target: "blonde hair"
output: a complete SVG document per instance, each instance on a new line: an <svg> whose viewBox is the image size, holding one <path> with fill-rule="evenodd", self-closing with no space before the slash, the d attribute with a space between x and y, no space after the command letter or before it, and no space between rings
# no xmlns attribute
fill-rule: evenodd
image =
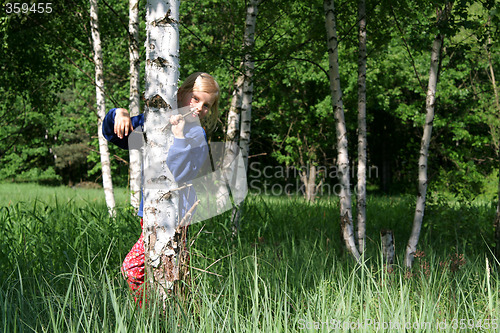
<svg viewBox="0 0 500 333"><path fill-rule="evenodd" d="M214 78L210 74L202 72L195 72L187 77L179 88L178 91L178 100L182 100L185 94L195 91L208 93L215 96L215 98L209 112L205 117L201 119L201 123L207 133L207 135L214 130L218 120L219 112L218 106L220 93L218 84Z"/></svg>

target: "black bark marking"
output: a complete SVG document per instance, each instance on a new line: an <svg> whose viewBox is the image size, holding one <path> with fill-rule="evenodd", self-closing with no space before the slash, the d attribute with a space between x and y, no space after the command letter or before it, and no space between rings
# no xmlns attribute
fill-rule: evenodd
<svg viewBox="0 0 500 333"><path fill-rule="evenodd" d="M169 106L161 96L157 94L157 95L145 100L145 102L146 106L150 107L159 108L168 108Z"/></svg>
<svg viewBox="0 0 500 333"><path fill-rule="evenodd" d="M149 179L148 181L147 179L147 183L152 184L152 183L157 184L163 183L167 181L168 177L164 175L160 175L159 177Z"/></svg>
<svg viewBox="0 0 500 333"><path fill-rule="evenodd" d="M168 62L167 60L161 57L159 57L154 60L147 59L147 63L150 67L153 63L154 64L159 67L167 67L169 63Z"/></svg>
<svg viewBox="0 0 500 333"><path fill-rule="evenodd" d="M152 22L152 27L160 26L167 26L178 22L170 17L171 13L171 10L169 9L166 14L164 18Z"/></svg>

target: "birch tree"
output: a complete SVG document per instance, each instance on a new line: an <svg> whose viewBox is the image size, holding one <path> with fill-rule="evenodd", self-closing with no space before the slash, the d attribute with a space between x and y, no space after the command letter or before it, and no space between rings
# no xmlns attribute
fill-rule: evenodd
<svg viewBox="0 0 500 333"><path fill-rule="evenodd" d="M366 173L367 151L366 114L366 38L366 9L365 0L359 0L358 7L359 35L358 73L358 159L357 182L357 215L358 237L358 248L360 253L363 253L365 248L366 218Z"/></svg>
<svg viewBox="0 0 500 333"><path fill-rule="evenodd" d="M336 123L337 147L337 166L340 177L339 181L341 186L340 197L340 220L342 233L348 250L359 261L360 255L356 247L353 228L352 208L350 188L348 150L347 133L345 121L339 70L338 57L338 45L336 28L335 9L333 0L324 0L325 23L326 29L329 60L329 68L330 88L332 101Z"/></svg>
<svg viewBox="0 0 500 333"><path fill-rule="evenodd" d="M436 89L438 80L441 51L444 39L444 35L439 31L433 41L431 52L431 61L429 75L428 86L426 96L426 115L423 134L421 142L420 153L418 165L418 190L416 206L412 230L410 237L407 244L405 256L405 265L408 269L412 267L413 262L416 251L424 215L426 199L426 195L428 180L427 172L429 147L432 131L435 113ZM450 10L452 5L447 3L444 9L438 12L437 20L439 24L447 19Z"/></svg>
<svg viewBox="0 0 500 333"><path fill-rule="evenodd" d="M254 49L254 39L258 9L258 0L250 0L247 6L243 44L244 57L243 64L243 73L238 80L235 94L233 97L235 106L233 111L237 112L240 106L241 117L240 140L240 146L245 170L248 170L248 163L251 123L251 118L253 91L253 83L254 63L252 54ZM240 211L238 206L233 209L233 220L236 231L239 227ZM233 124L228 126L228 133L237 128L237 123L238 117L234 114L230 114L232 117Z"/></svg>
<svg viewBox="0 0 500 333"><path fill-rule="evenodd" d="M140 81L139 68L140 64L139 55L139 0L129 0L129 54L130 70L129 68L130 81L129 112L131 116L137 116L140 112L140 95L139 91L140 87ZM139 209L140 201L141 179L141 167L142 155L140 150L134 149L129 149L129 181L131 194L130 201L132 206L137 210Z"/></svg>
<svg viewBox="0 0 500 333"><path fill-rule="evenodd" d="M304 193L305 199L310 202L314 202L314 201L319 190L322 185L323 181L322 179L319 184L316 184L317 171L315 163L310 163L308 166L300 171L300 177L301 181L304 185L305 188Z"/></svg>
<svg viewBox="0 0 500 333"><path fill-rule="evenodd" d="M98 117L98 138L102 172L103 186L105 194L105 199L110 216L114 216L115 212L115 203L111 173L109 152L107 142L102 133L102 122L105 116L106 111L104 89L103 67L102 50L99 28L98 11L98 7L97 0L90 0L90 16L91 32L93 43L95 70L96 98Z"/></svg>
<svg viewBox="0 0 500 333"><path fill-rule="evenodd" d="M180 268L183 263L182 235L181 230L177 228L179 219L178 212L178 199L176 195L169 195L169 190L177 187L173 176L168 169L165 161L169 149L173 142L173 135L171 131L163 131L170 116L177 107L176 93L179 74L179 0L147 0L146 11L146 51L145 118L144 135L146 144L143 155L144 165L144 233L145 259L147 283L158 289L164 300L174 287L174 282L183 279L182 272Z"/></svg>
<svg viewBox="0 0 500 333"><path fill-rule="evenodd" d="M253 81L254 63L252 54L254 47L254 39L256 23L256 19L258 10L258 0L251 0L248 2L246 15L244 39L243 44L244 53L243 70L244 76L241 105L241 119L240 142L240 147L242 151L243 158L246 169L248 165L249 147L250 140L251 118L253 91Z"/></svg>
<svg viewBox="0 0 500 333"><path fill-rule="evenodd" d="M222 164L222 168L224 169L228 166L235 160L238 152L238 146L237 148L240 126L240 118L242 102L244 75L240 75L238 78L234 89L228 114L226 137L224 147L224 154ZM228 170L229 172L223 171L225 174L218 189L217 200L218 207L223 207L227 204L226 201L229 196L229 186L228 182L231 181L225 176L233 173ZM232 211L233 213L234 233L239 229L239 219L238 208L234 207Z"/></svg>
<svg viewBox="0 0 500 333"><path fill-rule="evenodd" d="M226 141L229 145L228 148L232 146L230 143L234 143L238 142L240 125L240 118L242 102L244 75L240 75L238 78L234 89L228 114L227 128L226 135ZM225 150L224 158L227 159L234 160L235 152L231 150Z"/></svg>

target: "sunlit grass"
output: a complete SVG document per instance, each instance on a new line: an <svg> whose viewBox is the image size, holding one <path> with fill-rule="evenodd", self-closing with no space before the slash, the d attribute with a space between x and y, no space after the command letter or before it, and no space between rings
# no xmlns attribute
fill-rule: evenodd
<svg viewBox="0 0 500 333"><path fill-rule="evenodd" d="M90 204L95 205L105 205L104 196L104 191L101 189L96 189L88 188L88 189L64 186L55 186L51 187L38 185L29 183L0 183L0 203L4 206L9 206L19 202L30 202L35 200L48 205L64 205L69 203L73 203L79 206ZM114 188L114 194L117 205L125 205L128 201L129 196L127 190L123 188Z"/></svg>
<svg viewBox="0 0 500 333"><path fill-rule="evenodd" d="M337 200L324 198L310 204L299 198L248 196L239 234L233 237L229 213L190 227L190 237L197 237L191 250L191 293L187 301L169 298L165 312L151 294L145 307L137 307L119 271L121 261L140 234L138 219L126 207L126 196L115 220L109 218L101 193L63 188L41 188L28 184L33 190L19 200L3 201L0 214L0 332L313 332L350 331L369 332L386 330L384 326L407 325L407 332L454 332L464 325L470 331L491 331L500 310L498 269L486 246L492 238L493 207L469 205L448 206L444 203L429 205L419 253L411 273L402 268L404 246L410 231L413 211L413 197L371 197L368 203L368 245L364 263L356 264L343 249L340 239ZM379 234L381 228L392 228L396 234L397 263L390 269L381 264ZM13 189L0 185L1 196ZM49 199L57 193L57 201Z"/></svg>

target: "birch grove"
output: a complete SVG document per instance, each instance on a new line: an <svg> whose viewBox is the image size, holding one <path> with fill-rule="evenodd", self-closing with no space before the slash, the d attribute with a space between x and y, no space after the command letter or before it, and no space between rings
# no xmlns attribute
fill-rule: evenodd
<svg viewBox="0 0 500 333"><path fill-rule="evenodd" d="M140 84L139 65L140 67L139 52L139 0L129 0L129 55L130 69L129 67L130 81L129 110L130 116L137 116L140 112ZM130 196L130 204L137 210L139 210L141 189L141 170L142 154L140 150L136 149L129 149L129 172Z"/></svg>
<svg viewBox="0 0 500 333"><path fill-rule="evenodd" d="M418 190L416 207L411 234L407 244L404 263L407 268L411 268L412 266L417 247L425 210L427 186L428 186L428 177L427 173L428 163L429 144L430 144L434 118L435 114L436 91L439 73L439 66L441 53L444 37L443 33L438 33L433 41L431 53L431 61L429 74L428 87L426 97L426 115L423 134L421 144L418 166ZM448 3L438 17L438 21L447 19L448 11L452 9Z"/></svg>
<svg viewBox="0 0 500 333"><path fill-rule="evenodd" d="M358 248L360 253L363 253L365 248L366 220L366 175L367 153L367 136L366 113L366 63L367 59L366 46L366 8L365 0L359 0L358 7L359 35L358 73L358 159L357 182L357 215L358 237Z"/></svg>
<svg viewBox="0 0 500 333"><path fill-rule="evenodd" d="M341 89L338 59L338 45L336 27L335 10L333 0L324 0L325 23L327 34L327 41L329 60L330 89L336 122L337 146L337 166L340 176L339 180L341 185L340 194L340 219L342 234L348 250L357 261L361 257L356 246L353 228L352 208L350 187L348 149L347 135Z"/></svg>
<svg viewBox="0 0 500 333"><path fill-rule="evenodd" d="M145 260L147 283L160 291L164 299L174 288L174 282L183 278L180 267L183 263L182 238L181 231L177 229L178 221L183 217L178 215L178 197L174 195L167 195L171 189L178 188L173 176L169 171L165 161L169 148L173 142L173 135L171 131L163 131L173 110L177 109L177 84L179 76L179 1L173 0L147 0L146 11L146 50L145 117L144 134L146 145L143 153L144 167L144 232Z"/></svg>
<svg viewBox="0 0 500 333"><path fill-rule="evenodd" d="M93 45L95 69L96 98L98 117L98 134L99 148L102 172L103 187L105 195L105 199L109 214L113 217L115 214L115 202L111 174L110 159L107 141L102 134L102 122L105 116L106 112L104 88L102 49L99 29L98 10L97 0L90 0L90 20Z"/></svg>

